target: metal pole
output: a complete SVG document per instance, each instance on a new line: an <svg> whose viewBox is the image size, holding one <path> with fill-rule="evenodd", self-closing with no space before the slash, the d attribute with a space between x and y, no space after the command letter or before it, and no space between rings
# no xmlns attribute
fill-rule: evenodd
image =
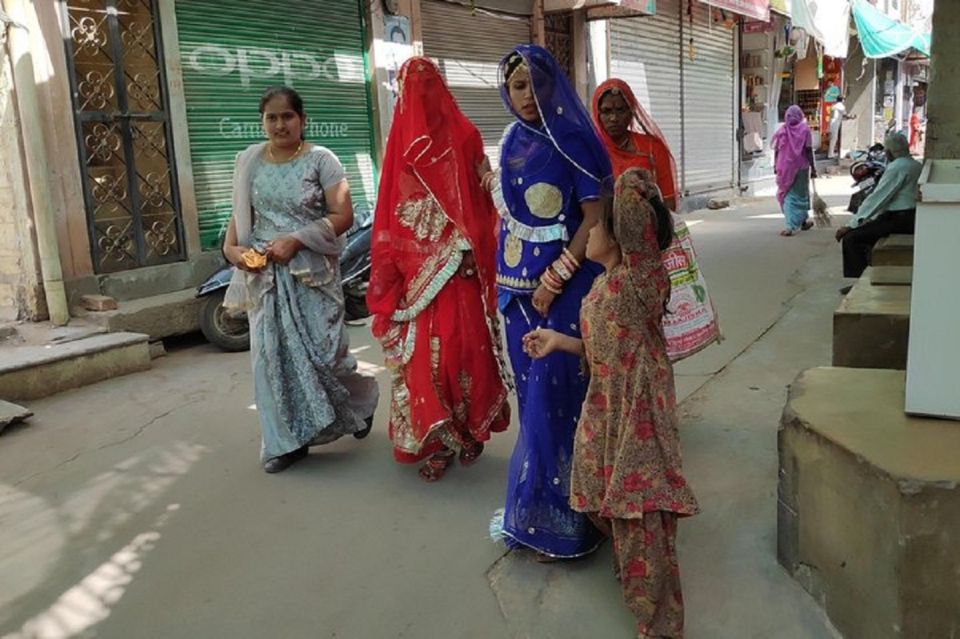
<svg viewBox="0 0 960 639"><path fill-rule="evenodd" d="M25 28L11 26L8 33L8 44L13 69L21 135L29 182L45 297L51 322L58 326L65 326L69 320L69 313L62 273L51 194L49 186L50 174L48 167L43 127L40 121L41 108L38 100L31 51L30 37ZM29 24L26 0L3 0L3 7L12 20L21 24Z"/></svg>

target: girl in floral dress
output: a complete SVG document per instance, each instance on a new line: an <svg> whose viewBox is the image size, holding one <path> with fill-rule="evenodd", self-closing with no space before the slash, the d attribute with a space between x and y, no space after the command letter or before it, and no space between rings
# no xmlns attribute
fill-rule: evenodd
<svg viewBox="0 0 960 639"><path fill-rule="evenodd" d="M587 248L587 257L605 266L606 273L597 278L581 309L581 340L543 328L525 336L525 349L534 360L558 351L582 355L590 380L575 438L570 504L575 511L586 513L595 524L613 539L616 567L626 603L637 619L639 637L682 637L683 607L675 545L678 518L698 513L698 505L682 474L672 371L661 322L671 285L659 253L672 241L669 212L661 205L655 210L648 200L657 191L649 171L631 168L617 180L615 201L606 208L602 222L591 230Z"/></svg>

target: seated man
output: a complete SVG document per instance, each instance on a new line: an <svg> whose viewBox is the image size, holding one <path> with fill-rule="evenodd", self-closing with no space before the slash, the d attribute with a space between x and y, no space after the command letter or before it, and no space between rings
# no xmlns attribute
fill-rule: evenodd
<svg viewBox="0 0 960 639"><path fill-rule="evenodd" d="M845 227L839 228L835 236L838 242L842 241L844 277L859 278L869 264L872 250L877 241L892 234L913 234L914 230L918 183L922 164L911 157L907 138L901 133L893 133L885 139L885 146L889 163L874 191L864 199L857 212Z"/></svg>

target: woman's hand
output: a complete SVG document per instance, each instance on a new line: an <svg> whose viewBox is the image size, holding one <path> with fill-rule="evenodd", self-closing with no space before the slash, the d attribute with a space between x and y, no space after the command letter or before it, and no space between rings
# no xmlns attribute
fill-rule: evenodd
<svg viewBox="0 0 960 639"><path fill-rule="evenodd" d="M486 172L481 178L481 186L483 190L490 192L494 189L497 177L497 174L492 170Z"/></svg>
<svg viewBox="0 0 960 639"><path fill-rule="evenodd" d="M550 307L557 296L546 288L543 284L540 284L533 295L532 302L534 308L541 316L545 317L548 315Z"/></svg>
<svg viewBox="0 0 960 639"><path fill-rule="evenodd" d="M532 359L541 359L555 352L563 352L578 356L583 356L583 343L580 339L549 329L536 329L523 337L523 349Z"/></svg>
<svg viewBox="0 0 960 639"><path fill-rule="evenodd" d="M564 337L563 335L551 329L537 329L524 336L523 341L523 348L527 355L534 359L541 359L559 350Z"/></svg>
<svg viewBox="0 0 960 639"><path fill-rule="evenodd" d="M461 264L458 270L458 275L463 278L469 278L475 276L477 271L475 258L472 251L464 251Z"/></svg>
<svg viewBox="0 0 960 639"><path fill-rule="evenodd" d="M280 237L266 245L266 255L269 260L282 265L288 264L293 258L303 247L302 242L293 236L288 235Z"/></svg>
<svg viewBox="0 0 960 639"><path fill-rule="evenodd" d="M250 249L247 247L236 245L224 246L223 253L228 262L238 269L253 273L261 272L262 268L252 268L248 266L243 258L243 254Z"/></svg>

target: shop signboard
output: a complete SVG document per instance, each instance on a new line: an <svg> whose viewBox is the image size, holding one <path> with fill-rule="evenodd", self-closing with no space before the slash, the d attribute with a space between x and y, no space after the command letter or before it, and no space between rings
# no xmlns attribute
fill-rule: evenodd
<svg viewBox="0 0 960 639"><path fill-rule="evenodd" d="M766 22L770 20L770 0L704 0L706 4L752 18Z"/></svg>
<svg viewBox="0 0 960 639"><path fill-rule="evenodd" d="M742 32L746 34L762 33L766 33L773 30L773 21L768 21L752 20L748 19L743 22L742 27Z"/></svg>

